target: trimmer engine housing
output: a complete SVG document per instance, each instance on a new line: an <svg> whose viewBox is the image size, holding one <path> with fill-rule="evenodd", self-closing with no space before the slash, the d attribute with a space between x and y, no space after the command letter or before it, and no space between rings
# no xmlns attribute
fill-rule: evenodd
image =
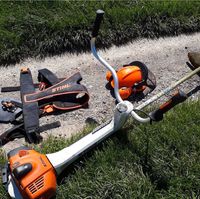
<svg viewBox="0 0 200 199"><path fill-rule="evenodd" d="M10 175L22 196L23 198L32 199L48 199L55 195L56 191L56 172L47 158L46 155L42 154L39 153L34 150L27 147L20 147L18 148L13 150L9 152L7 156L9 161L8 166L8 173L7 178L9 183L9 179L8 176Z"/></svg>

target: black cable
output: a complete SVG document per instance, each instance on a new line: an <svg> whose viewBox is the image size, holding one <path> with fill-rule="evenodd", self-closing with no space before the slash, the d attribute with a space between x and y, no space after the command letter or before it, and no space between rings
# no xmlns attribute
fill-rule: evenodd
<svg viewBox="0 0 200 199"><path fill-rule="evenodd" d="M133 110L134 112L138 112L142 113L146 116L150 118L150 119L151 121L151 117L149 115L149 114L142 110L134 109Z"/></svg>

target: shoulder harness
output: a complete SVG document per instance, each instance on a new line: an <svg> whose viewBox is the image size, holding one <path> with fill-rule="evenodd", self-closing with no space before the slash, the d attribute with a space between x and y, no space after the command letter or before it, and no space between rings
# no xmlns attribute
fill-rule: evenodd
<svg viewBox="0 0 200 199"><path fill-rule="evenodd" d="M12 141L15 138L22 137L24 136L29 143L38 143L41 138L39 134L42 128L39 125L39 118L44 115L53 112L57 110L68 111L84 107L88 104L89 98L89 94L85 86L79 83L82 79L81 74L78 72L68 78L59 78L49 70L45 68L38 71L38 79L39 83L35 84L33 82L31 71L27 68L22 68L20 74L20 86L14 87L3 87L0 92L5 92L20 91L21 98L21 102L12 99L10 100L2 100L1 102L2 106L0 110L0 116L2 115L2 118L0 117L0 122L9 122L17 125L0 135L1 144L5 144L9 141L9 137ZM52 128L58 127L61 124L57 122L48 126ZM16 119L22 114L23 115L23 119L17 121ZM3 119L4 115L9 113L8 119ZM39 90L35 91L37 87Z"/></svg>

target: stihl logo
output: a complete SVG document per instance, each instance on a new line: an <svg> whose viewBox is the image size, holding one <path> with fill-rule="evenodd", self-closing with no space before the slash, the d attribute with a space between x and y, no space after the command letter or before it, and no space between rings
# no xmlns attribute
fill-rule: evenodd
<svg viewBox="0 0 200 199"><path fill-rule="evenodd" d="M69 87L71 86L68 84L64 84L66 85L59 86L55 88L52 89L53 94L55 92L56 92L60 91Z"/></svg>
<svg viewBox="0 0 200 199"><path fill-rule="evenodd" d="M47 166L45 162L42 158L41 155L39 158L43 166L46 167Z"/></svg>

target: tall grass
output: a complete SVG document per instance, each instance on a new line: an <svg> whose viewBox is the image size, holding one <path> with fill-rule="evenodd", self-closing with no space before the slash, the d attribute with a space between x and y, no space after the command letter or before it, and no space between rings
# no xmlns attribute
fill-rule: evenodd
<svg viewBox="0 0 200 199"><path fill-rule="evenodd" d="M152 38L169 35L177 35L181 33L190 33L200 30L200 7L198 1L180 1L176 0L172 1L151 1L139 0L131 1L127 0L123 1L80 1L0 1L0 64L14 63L26 57L40 57L58 54L65 52L81 52L89 49L89 44L91 28L95 17L95 11L102 8L106 12L104 24L101 31L102 36L98 43L100 47L108 47L113 44L120 45L133 40L139 37L148 37Z"/></svg>
<svg viewBox="0 0 200 199"><path fill-rule="evenodd" d="M77 162L70 168L65 171L59 179L59 184L56 197L58 199L80 199L84 198L99 199L106 199L110 198L114 199L153 198L173 199L182 198L198 198L200 195L200 136L200 116L199 111L200 105L200 101L194 102L186 103L177 107L166 115L162 122L150 124L139 124L130 119L124 128L115 134L100 146L89 154ZM79 138L82 134L77 137L72 139L71 141L67 140L49 138L41 147L37 148L44 153L49 153L62 148ZM5 193L0 185L0 198L6 198Z"/></svg>

